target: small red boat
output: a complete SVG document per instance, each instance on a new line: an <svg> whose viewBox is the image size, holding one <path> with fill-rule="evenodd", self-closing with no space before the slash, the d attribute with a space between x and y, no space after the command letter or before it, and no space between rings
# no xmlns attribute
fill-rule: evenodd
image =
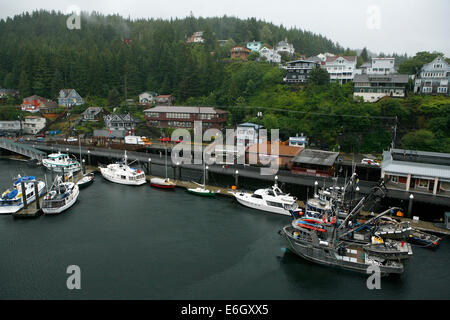
<svg viewBox="0 0 450 320"><path fill-rule="evenodd" d="M160 178L152 178L150 181L150 185L154 187L165 189L174 189L176 185L175 183L168 178L164 179Z"/></svg>

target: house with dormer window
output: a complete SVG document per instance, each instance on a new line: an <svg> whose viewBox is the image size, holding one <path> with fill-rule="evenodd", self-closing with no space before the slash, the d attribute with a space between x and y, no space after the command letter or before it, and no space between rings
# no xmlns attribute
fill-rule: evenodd
<svg viewBox="0 0 450 320"><path fill-rule="evenodd" d="M104 116L104 120L105 126L108 130L119 130L134 131L135 128L137 124L137 120L130 114L126 114L109 114Z"/></svg>
<svg viewBox="0 0 450 320"><path fill-rule="evenodd" d="M59 93L58 101L58 105L60 106L69 107L76 106L84 104L84 102L83 98L79 95L75 89L61 89Z"/></svg>
<svg viewBox="0 0 450 320"><path fill-rule="evenodd" d="M450 66L442 56L437 56L433 61L429 63L424 65L419 73L416 77L414 85L414 93L423 94L436 94L449 95L450 85L449 87L450 73Z"/></svg>

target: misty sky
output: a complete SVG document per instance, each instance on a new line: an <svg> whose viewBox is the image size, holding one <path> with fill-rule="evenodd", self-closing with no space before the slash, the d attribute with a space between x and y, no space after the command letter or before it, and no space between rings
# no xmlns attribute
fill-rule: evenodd
<svg viewBox="0 0 450 320"><path fill-rule="evenodd" d="M121 0L42 0L38 1L20 0L0 0L0 18L12 17L16 14L37 9L64 11L75 4L83 11L96 11L106 14L117 13L125 17L138 18L164 18L188 16L192 12L195 17L221 16L226 15L242 18L255 17L278 25L282 24L287 27L295 27L321 34L338 43L342 46L356 49L366 47L373 52L395 53L413 55L419 51L440 51L450 58L450 43L448 33L450 29L450 0L296 0L271 1L257 0L157 0Z"/></svg>

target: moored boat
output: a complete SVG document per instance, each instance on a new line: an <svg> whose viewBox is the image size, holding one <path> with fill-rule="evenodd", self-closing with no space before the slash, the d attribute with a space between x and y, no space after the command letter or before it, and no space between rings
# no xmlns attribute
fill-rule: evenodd
<svg viewBox="0 0 450 320"><path fill-rule="evenodd" d="M48 169L58 173L62 172L64 170L65 173L74 172L81 170L81 165L76 159L70 158L68 154L57 152L59 153L55 153L49 154L47 158L42 160L42 164Z"/></svg>
<svg viewBox="0 0 450 320"><path fill-rule="evenodd" d="M156 178L156 177L150 179L150 185L154 187L165 189L174 189L176 185L175 183L168 178L165 179L161 178Z"/></svg>
<svg viewBox="0 0 450 320"><path fill-rule="evenodd" d="M142 185L146 183L146 179L145 174L142 170L135 168L130 167L127 162L127 155L125 150L124 156L121 161L115 162L117 163L107 165L107 167L100 167L101 174L105 179L115 183L129 185Z"/></svg>
<svg viewBox="0 0 450 320"><path fill-rule="evenodd" d="M85 174L77 183L78 187L81 189L85 188L92 184L94 182L95 178L95 177L94 173L88 173L90 174Z"/></svg>
<svg viewBox="0 0 450 320"><path fill-rule="evenodd" d="M42 206L42 210L46 215L57 214L62 212L68 209L74 205L78 198L79 194L79 189L78 185L72 182L64 182L60 176L57 176L49 192L44 198Z"/></svg>
<svg viewBox="0 0 450 320"><path fill-rule="evenodd" d="M209 190L203 187L198 187L196 188L189 188L186 190L190 193L201 196L211 197L215 196L215 192L211 190Z"/></svg>
<svg viewBox="0 0 450 320"><path fill-rule="evenodd" d="M241 192L237 192L233 193L237 201L241 204L248 207L259 210L264 211L291 216L291 211L295 211L298 209L298 205L296 197L291 196L282 192L280 188L276 184L270 188L263 189L259 189L251 193Z"/></svg>
<svg viewBox="0 0 450 320"><path fill-rule="evenodd" d="M25 192L26 201L28 205L36 200L35 189L35 182L37 182L38 190L38 196L44 195L45 191L45 183L41 181L37 181L34 176L25 176L23 177L19 176L14 179L13 186L2 193L0 200L0 214L10 214L14 213L18 211L24 207L23 198L23 192ZM22 190L22 181L24 184L25 190Z"/></svg>

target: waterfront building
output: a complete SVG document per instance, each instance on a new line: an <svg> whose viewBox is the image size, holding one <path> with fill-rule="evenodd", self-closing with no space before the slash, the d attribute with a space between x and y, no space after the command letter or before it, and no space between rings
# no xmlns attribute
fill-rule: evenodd
<svg viewBox="0 0 450 320"><path fill-rule="evenodd" d="M237 126L236 133L236 140L237 146L243 146L247 147L256 144L264 143L267 139L267 137L261 137L259 134L259 130L265 128L261 125L252 123L242 123Z"/></svg>
<svg viewBox="0 0 450 320"><path fill-rule="evenodd" d="M320 64L316 62L307 60L296 60L294 61L287 62L287 65L284 67L287 71L286 77L283 80L284 82L289 83L295 83L302 82L302 83L307 81L307 74L314 68L320 67Z"/></svg>
<svg viewBox="0 0 450 320"><path fill-rule="evenodd" d="M263 44L263 42L261 41L254 41L250 42L247 42L246 47L252 51L260 52L258 51L260 51Z"/></svg>
<svg viewBox="0 0 450 320"><path fill-rule="evenodd" d="M84 104L84 102L83 98L79 95L75 89L61 89L59 93L58 101L58 105L60 106L69 107L76 106Z"/></svg>
<svg viewBox="0 0 450 320"><path fill-rule="evenodd" d="M247 60L249 53L250 55L251 50L245 47L241 46L234 46L234 47L230 49L230 56L233 60L233 58L244 60Z"/></svg>
<svg viewBox="0 0 450 320"><path fill-rule="evenodd" d="M286 37L284 41L280 41L275 48L275 51L279 54L286 54L291 57L294 55L295 50L293 45L288 43L287 40L287 38Z"/></svg>
<svg viewBox="0 0 450 320"><path fill-rule="evenodd" d="M330 75L330 82L337 82L343 84L352 81L356 73L358 73L356 68L357 60L357 56L335 56L331 57L327 57L325 62L325 66L322 67L327 70Z"/></svg>
<svg viewBox="0 0 450 320"><path fill-rule="evenodd" d="M49 99L41 97L37 95L33 95L23 99L23 101L21 105L21 110L24 111L34 113L39 112L41 103L44 103L49 102Z"/></svg>
<svg viewBox="0 0 450 320"><path fill-rule="evenodd" d="M129 114L109 114L104 116L105 127L109 130L120 130L127 131L133 133L137 123L137 121L132 115L128 113Z"/></svg>
<svg viewBox="0 0 450 320"><path fill-rule="evenodd" d="M425 193L431 195L438 195L450 197L450 153L442 153L397 149L391 149L383 152L383 160L381 166L381 177L388 181L386 184L388 188L396 190L403 190L409 192Z"/></svg>
<svg viewBox="0 0 450 320"><path fill-rule="evenodd" d="M405 97L407 93L408 75L400 74L372 75L362 74L360 75L355 75L353 82L354 82L354 97L362 97L365 102L375 102L386 96L395 97Z"/></svg>
<svg viewBox="0 0 450 320"><path fill-rule="evenodd" d="M371 63L371 65L366 67L366 73L372 75L383 75L396 73L395 67L395 58L393 57L375 57L377 58L372 58Z"/></svg>
<svg viewBox="0 0 450 320"><path fill-rule="evenodd" d="M181 106L156 106L156 107L144 110L144 113L147 125L151 127L164 128L181 128L194 129L194 121L202 121L202 125L203 129L215 128L220 130L224 128L227 120L227 111L222 110L209 107Z"/></svg>
<svg viewBox="0 0 450 320"><path fill-rule="evenodd" d="M142 105L146 105L151 104L156 102L156 98L158 95L158 93L150 91L146 91L148 92L144 92L139 95L139 103Z"/></svg>
<svg viewBox="0 0 450 320"><path fill-rule="evenodd" d="M37 116L27 116L24 118L23 125L23 129L24 133L29 134L35 134L45 128L46 124L46 118Z"/></svg>
<svg viewBox="0 0 450 320"><path fill-rule="evenodd" d="M424 65L418 75L416 76L414 86L414 92L422 94L436 94L449 95L450 87L449 83L450 77L450 66L442 56L437 56L433 61L429 63Z"/></svg>
<svg viewBox="0 0 450 320"><path fill-rule="evenodd" d="M260 56L260 60L264 60L269 62L272 63L280 63L281 61L281 55L276 52L272 49L271 48L263 47L259 52Z"/></svg>
<svg viewBox="0 0 450 320"><path fill-rule="evenodd" d="M299 154L292 159L288 166L292 173L297 174L308 175L322 177L331 177L334 175L336 162L340 152L335 152L311 149L304 149L299 152Z"/></svg>
<svg viewBox="0 0 450 320"><path fill-rule="evenodd" d="M106 113L104 109L100 107L89 107L82 113L83 119L83 121L99 121L105 114Z"/></svg>
<svg viewBox="0 0 450 320"><path fill-rule="evenodd" d="M282 168L286 168L287 166L293 159L295 157L304 149L300 146L293 146L287 145L277 142L271 143L270 140L262 143L250 145L250 146L246 148L246 163L249 163L252 158L256 160L257 164L269 166L273 161L277 162L278 167Z"/></svg>
<svg viewBox="0 0 450 320"><path fill-rule="evenodd" d="M158 105L165 105L170 106L174 104L175 100L175 98L171 95L157 95L155 99L155 103Z"/></svg>
<svg viewBox="0 0 450 320"><path fill-rule="evenodd" d="M6 134L19 133L22 129L21 121L17 120L12 120L14 121L0 121L0 132Z"/></svg>

